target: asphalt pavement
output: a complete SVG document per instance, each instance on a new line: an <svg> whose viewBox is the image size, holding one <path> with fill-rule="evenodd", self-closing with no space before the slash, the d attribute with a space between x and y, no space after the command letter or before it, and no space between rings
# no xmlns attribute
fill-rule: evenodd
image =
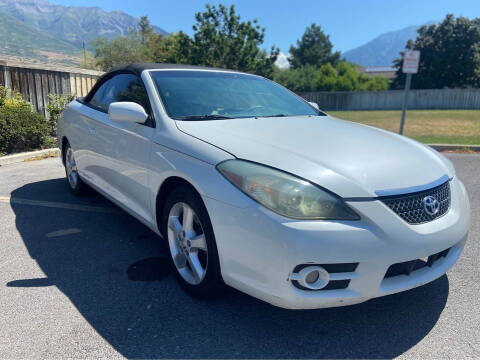
<svg viewBox="0 0 480 360"><path fill-rule="evenodd" d="M458 175L468 188L472 209L472 221L469 239L460 261L444 276L422 287L348 307L303 311L280 309L231 289L220 299L213 301L200 301L186 295L175 282L166 263L167 250L162 240L133 218L96 193L78 199L71 195L65 182L63 168L58 158L14 164L0 167L0 358L91 358L106 357L151 358L393 358L480 358L480 155L450 154Z"/></svg>

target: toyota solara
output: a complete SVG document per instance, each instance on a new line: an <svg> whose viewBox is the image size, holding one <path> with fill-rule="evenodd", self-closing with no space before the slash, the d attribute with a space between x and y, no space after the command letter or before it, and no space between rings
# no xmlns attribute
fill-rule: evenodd
<svg viewBox="0 0 480 360"><path fill-rule="evenodd" d="M429 147L407 138L379 129L333 118L286 89L263 77L229 70L165 64L133 64L116 68L99 79L88 95L71 102L63 112L58 125L58 140L70 190L79 196L88 186L101 193L161 236L168 245L172 268L179 282L187 292L203 298L221 294L225 284L275 305L295 309L321 308L353 304L420 286L442 276L458 259L466 242L470 218L470 212L467 194L450 161Z"/></svg>

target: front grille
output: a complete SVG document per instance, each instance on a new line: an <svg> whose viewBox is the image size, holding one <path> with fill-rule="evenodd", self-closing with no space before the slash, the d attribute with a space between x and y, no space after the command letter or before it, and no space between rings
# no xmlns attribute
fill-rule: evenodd
<svg viewBox="0 0 480 360"><path fill-rule="evenodd" d="M443 257L446 257L450 249L446 249L441 252L428 256L427 262L421 259L417 259L409 261L394 264L389 267L385 275L385 278L389 278L394 277L400 275L409 275L413 272L427 266L430 267L438 260Z"/></svg>
<svg viewBox="0 0 480 360"><path fill-rule="evenodd" d="M428 222L443 216L448 210L450 206L450 202L451 198L450 193L450 183L448 181L443 184L434 188L427 190L410 194L387 197L382 197L380 200L384 203L404 220L410 224L419 224ZM423 201L426 196L433 196L439 203L439 210L434 216L427 213L424 207Z"/></svg>

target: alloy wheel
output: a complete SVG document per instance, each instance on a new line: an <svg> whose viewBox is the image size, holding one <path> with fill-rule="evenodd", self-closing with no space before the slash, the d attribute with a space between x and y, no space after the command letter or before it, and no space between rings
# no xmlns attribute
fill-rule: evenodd
<svg viewBox="0 0 480 360"><path fill-rule="evenodd" d="M70 186L74 189L75 189L78 183L78 172L76 162L74 158L73 150L69 147L68 147L66 155L66 162L65 160L67 176Z"/></svg>
<svg viewBox="0 0 480 360"><path fill-rule="evenodd" d="M182 202L178 202L171 208L168 219L168 239L170 251L175 266L182 278L191 285L197 285L201 283L205 276L208 264L208 249L202 225L195 211L187 204Z"/></svg>

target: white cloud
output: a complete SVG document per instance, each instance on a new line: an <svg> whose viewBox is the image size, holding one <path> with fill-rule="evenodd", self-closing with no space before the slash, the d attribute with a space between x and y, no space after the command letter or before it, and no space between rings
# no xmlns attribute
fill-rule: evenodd
<svg viewBox="0 0 480 360"><path fill-rule="evenodd" d="M278 56L275 63L276 66L281 69L285 69L289 68L288 55L282 52L281 51L278 55Z"/></svg>

